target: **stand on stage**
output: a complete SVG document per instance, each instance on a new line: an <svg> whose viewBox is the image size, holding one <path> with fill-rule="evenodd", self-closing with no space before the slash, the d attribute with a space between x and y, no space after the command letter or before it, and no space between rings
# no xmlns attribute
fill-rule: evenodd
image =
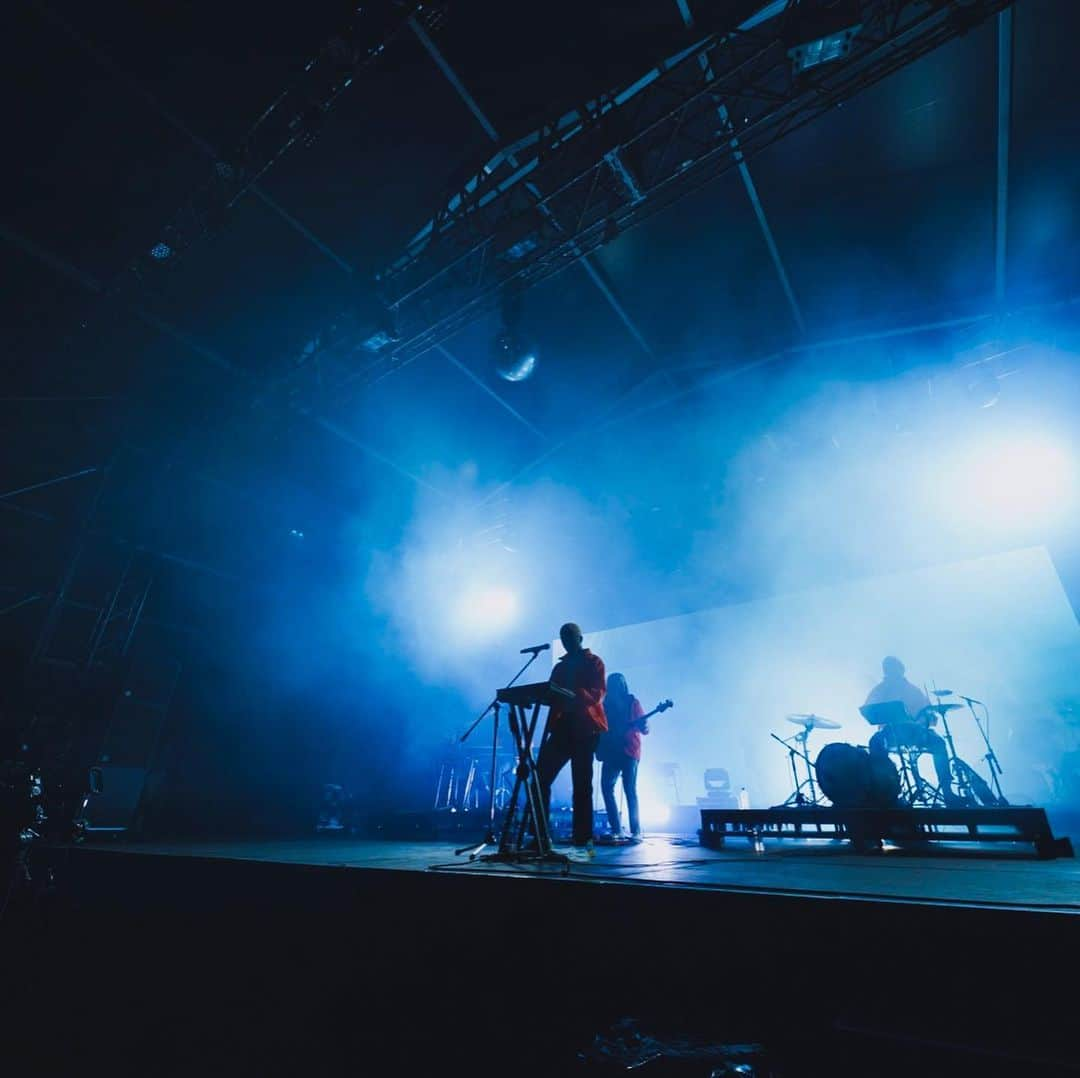
<svg viewBox="0 0 1080 1078"><path fill-rule="evenodd" d="M478 851L495 840L491 832L479 847L461 849L458 853L469 852L469 860L515 863L549 863L568 866L570 858L553 850L548 820L544 807L533 749L541 708L562 701L574 699L573 693L547 682L501 688L496 695L495 708L497 717L499 704L506 704L509 711L509 725L518 759L513 788L504 813L496 853L482 854Z"/></svg>

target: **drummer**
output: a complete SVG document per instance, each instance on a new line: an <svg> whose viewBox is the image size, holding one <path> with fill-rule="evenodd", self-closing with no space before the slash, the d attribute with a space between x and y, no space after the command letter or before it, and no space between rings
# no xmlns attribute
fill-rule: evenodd
<svg viewBox="0 0 1080 1078"><path fill-rule="evenodd" d="M882 679L870 692L865 701L866 705L900 701L911 721L883 726L871 737L868 747L871 754L884 755L898 748L917 748L932 755L938 784L946 805L952 807L963 803L953 790L949 756L945 740L929 728L929 722L920 717L928 713L930 702L923 690L906 679L905 665L895 656L886 656L882 661Z"/></svg>

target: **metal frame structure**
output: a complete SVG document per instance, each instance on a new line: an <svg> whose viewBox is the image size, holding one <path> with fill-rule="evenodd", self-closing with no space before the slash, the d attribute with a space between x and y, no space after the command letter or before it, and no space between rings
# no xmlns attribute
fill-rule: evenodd
<svg viewBox="0 0 1080 1078"><path fill-rule="evenodd" d="M317 137L325 116L361 73L381 59L389 45L415 25L437 26L442 17L442 4L411 2L400 4L385 27L376 26L368 5L354 7L355 17L347 26L321 43L319 50L303 64L296 78L265 108L230 153L219 154L136 83L134 88L164 118L214 160L206 181L185 201L151 244L130 263L129 268L137 277L162 265L170 265L190 247L218 231L225 215L248 193L253 194L350 275L354 269L258 186L258 181L297 144L309 144ZM49 12L47 18L115 74L114 64L57 14Z"/></svg>
<svg viewBox="0 0 1080 1078"><path fill-rule="evenodd" d="M609 239L735 166L748 181L747 158L874 82L998 13L998 142L994 297L1002 311L1006 292L1006 251L1012 40L1011 0L864 0L863 26L850 55L794 79L786 55L782 25L793 0L771 0L735 29L708 33L622 90L569 113L497 152L448 200L379 280L390 309L383 332L358 323L318 332L319 354L298 357L286 374L255 389L259 403L271 397L415 485L441 494L357 435L325 408L422 354L495 306L506 286L524 287L579 261ZM304 96L324 113L353 82L345 57L366 67L401 33L411 28L422 41L443 19L441 4L405 4L380 42L351 26L322 48L260 117L262 165L248 152L243 172L217 168L218 156L154 98L155 111L214 156L214 174L208 184L231 205L244 189L262 198L254 181L300 137L300 113L291 107ZM0 236L62 275L101 295L115 294L115 287L91 278L26 237L0 225ZM206 347L135 303L129 312L241 381L255 381L219 352ZM767 222L748 182L747 190L799 329L802 315ZM111 60L66 23L59 27L115 74ZM702 16L691 18L687 0L676 0L681 21L690 29L701 26ZM520 258L509 257L514 245L531 236L541 242ZM489 392L507 412L537 435L537 429L493 391ZM449 363L478 385L483 381L444 352ZM477 105L473 113L494 139L494 129ZM560 445L549 445L527 469L558 451ZM131 78L122 79L145 99L152 96ZM564 203L576 206L578 215L555 213ZM271 131L283 136L271 153ZM447 64L450 82L465 86ZM545 186L548 174L565 184ZM346 273L352 268L329 252ZM576 161L581 182L572 182ZM228 161L245 159L238 150Z"/></svg>
<svg viewBox="0 0 1080 1078"><path fill-rule="evenodd" d="M1044 809L1030 806L995 808L903 808L881 809L787 806L755 810L701 808L700 842L708 849L723 849L727 839L744 838L757 850L764 839L832 840L849 839L868 846L874 853L880 841L899 843L939 843L946 848L955 843L1011 843L1031 845L1039 859L1071 858L1075 855L1069 838L1054 835Z"/></svg>
<svg viewBox="0 0 1080 1078"><path fill-rule="evenodd" d="M847 56L797 75L792 72L785 19L774 17L753 28L711 32L617 93L602 96L543 125L490 157L448 198L398 259L378 276L384 300L394 319L394 335L373 338L368 347L384 361L367 367L366 378L377 378L421 355L495 307L507 288L524 289L556 274L602 246L611 236L631 228L875 83L1007 8L1012 0L867 0L862 7L862 26ZM720 105L735 119L729 125L717 120Z"/></svg>

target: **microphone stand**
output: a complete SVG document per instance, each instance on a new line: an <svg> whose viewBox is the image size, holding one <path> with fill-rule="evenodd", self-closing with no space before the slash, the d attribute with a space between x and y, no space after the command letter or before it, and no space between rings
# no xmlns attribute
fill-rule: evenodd
<svg viewBox="0 0 1080 1078"><path fill-rule="evenodd" d="M497 772L497 743L499 727L499 713L500 705L497 694L461 736L459 742L464 743L489 712L493 712L492 752L489 793L489 814L487 831L479 845L468 846L455 850L456 857L468 852L471 859L487 846L496 844L497 840L494 831ZM536 650L504 688L511 687L539 655L540 651Z"/></svg>
<svg viewBox="0 0 1080 1078"><path fill-rule="evenodd" d="M1003 772L992 747L988 734L989 724L989 714L985 704L981 705L986 713L986 727L985 731L981 721L973 706L974 702L971 698L961 697L965 701L985 744L987 751L983 757L989 768L991 780L999 805L1004 806L1009 805L1002 793L999 777Z"/></svg>

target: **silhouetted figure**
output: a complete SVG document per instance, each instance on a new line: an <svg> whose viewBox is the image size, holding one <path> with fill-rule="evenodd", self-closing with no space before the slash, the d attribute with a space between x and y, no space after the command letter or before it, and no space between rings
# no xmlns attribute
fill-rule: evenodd
<svg viewBox="0 0 1080 1078"><path fill-rule="evenodd" d="M953 791L949 757L945 740L929 728L936 720L936 715L926 710L931 704L923 690L906 679L904 664L895 656L886 656L882 661L883 679L867 695L866 705L896 701L902 703L910 721L883 726L871 737L868 748L871 754L887 755L889 749L916 748L932 756L939 788L947 805L960 805L960 800Z"/></svg>
<svg viewBox="0 0 1080 1078"><path fill-rule="evenodd" d="M601 735L596 755L601 762L601 786L610 834L615 838L622 838L621 822L615 791L616 782L621 778L627 806L631 841L641 841L641 831L636 781L641 754L641 736L649 732L642 705L629 691L625 677L620 673L612 673L608 678L604 707L607 723L607 732Z"/></svg>
<svg viewBox="0 0 1080 1078"><path fill-rule="evenodd" d="M550 815L551 786L567 762L571 763L573 816L572 839L575 846L585 846L593 837L592 779L593 757L599 736L608 727L602 703L605 695L605 669L602 660L583 645L582 631L575 623L566 623L560 630L560 638L566 651L553 670L550 682L575 692L575 703L550 708L545 739L539 750L537 766L545 814Z"/></svg>

